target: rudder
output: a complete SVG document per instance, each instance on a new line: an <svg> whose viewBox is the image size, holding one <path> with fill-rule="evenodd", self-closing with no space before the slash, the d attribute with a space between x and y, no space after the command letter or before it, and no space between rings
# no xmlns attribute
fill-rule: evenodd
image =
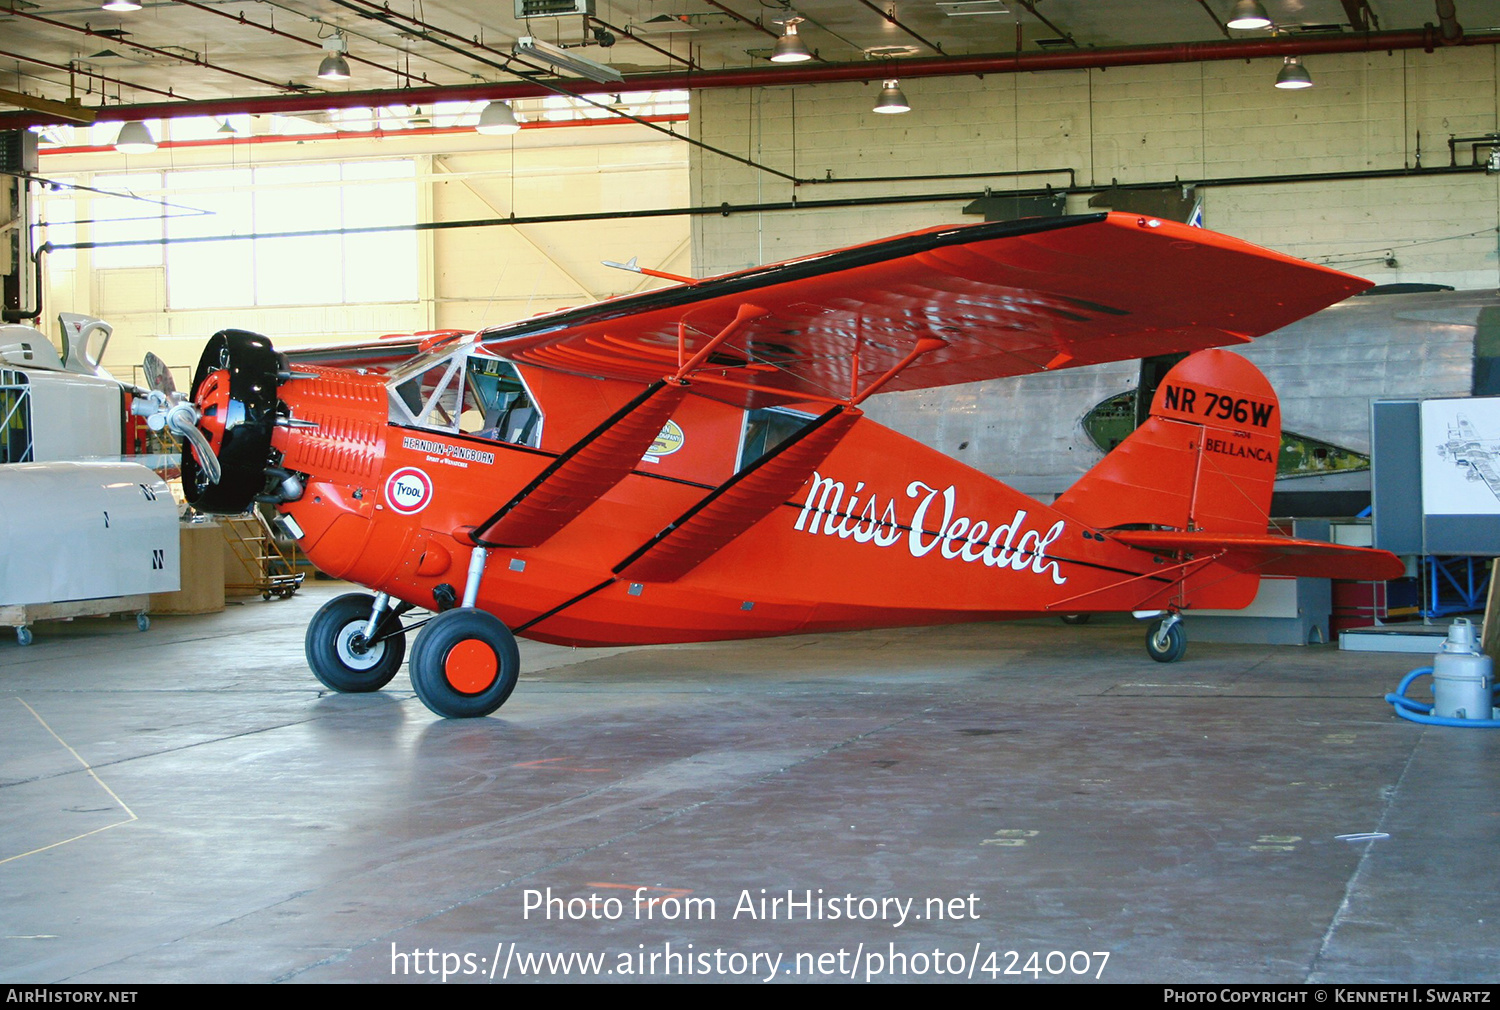
<svg viewBox="0 0 1500 1010"><path fill-rule="evenodd" d="M1281 417L1276 394L1262 373L1245 358L1219 348L1193 353L1170 370L1157 389L1148 419L1055 502L1054 508L1097 529L1149 526L1171 529L1264 534L1266 530L1280 444Z"/></svg>

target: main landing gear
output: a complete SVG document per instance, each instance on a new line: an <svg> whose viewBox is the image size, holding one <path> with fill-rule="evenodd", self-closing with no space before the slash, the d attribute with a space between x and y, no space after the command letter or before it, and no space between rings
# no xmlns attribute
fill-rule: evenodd
<svg viewBox="0 0 1500 1010"><path fill-rule="evenodd" d="M482 609L462 607L435 615L419 632L412 651L409 674L418 697L436 714L449 718L487 717L505 702L518 682L520 659L514 636L500 620Z"/></svg>
<svg viewBox="0 0 1500 1010"><path fill-rule="evenodd" d="M1165 663L1173 662L1181 658L1186 648L1186 637L1182 627L1180 614L1173 612L1150 624L1146 639L1147 654L1155 661Z"/></svg>
<svg viewBox="0 0 1500 1010"><path fill-rule="evenodd" d="M517 644L509 629L495 616L471 606L441 612L421 626L412 649L408 672L417 695L434 713L447 718L469 718L490 715L506 701L518 682L520 662ZM352 593L335 598L320 609L308 626L305 646L308 663L319 680L330 689L343 693L375 692L384 687L398 671L406 654L406 635L399 618L411 605L401 604L392 609L389 596Z"/></svg>

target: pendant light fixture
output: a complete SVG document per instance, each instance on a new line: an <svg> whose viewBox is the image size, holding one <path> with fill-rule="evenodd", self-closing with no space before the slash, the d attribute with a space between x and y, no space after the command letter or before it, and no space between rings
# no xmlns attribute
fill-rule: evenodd
<svg viewBox="0 0 1500 1010"><path fill-rule="evenodd" d="M1277 76L1274 86L1279 89L1288 90L1306 89L1313 86L1313 82L1308 71L1302 64L1298 56L1286 56L1282 67Z"/></svg>
<svg viewBox="0 0 1500 1010"><path fill-rule="evenodd" d="M883 82L883 86L873 111L877 113L890 114L898 114L910 111L910 105L900 87L898 79L888 79Z"/></svg>
<svg viewBox="0 0 1500 1010"><path fill-rule="evenodd" d="M130 121L123 125L114 144L115 150L128 154L138 154L149 153L156 150L159 145L147 126L142 121Z"/></svg>
<svg viewBox="0 0 1500 1010"><path fill-rule="evenodd" d="M1232 9L1230 17L1226 22L1226 27L1246 30L1263 29L1271 26L1272 22L1259 0L1237 0Z"/></svg>
<svg viewBox="0 0 1500 1010"><path fill-rule="evenodd" d="M503 101L490 101L481 112L478 122L475 128L478 133L488 135L504 135L513 134L519 130L520 126L510 105Z"/></svg>
<svg viewBox="0 0 1500 1010"><path fill-rule="evenodd" d="M322 47L326 54L321 62L316 76L322 80L335 82L347 80L351 77L349 65L344 55L347 51L347 43L342 33L336 31L334 35L322 40Z"/></svg>
<svg viewBox="0 0 1500 1010"><path fill-rule="evenodd" d="M805 19L795 14L788 17L783 23L783 34L777 41L770 61L778 63L794 63L812 60L812 55L798 34L796 26Z"/></svg>

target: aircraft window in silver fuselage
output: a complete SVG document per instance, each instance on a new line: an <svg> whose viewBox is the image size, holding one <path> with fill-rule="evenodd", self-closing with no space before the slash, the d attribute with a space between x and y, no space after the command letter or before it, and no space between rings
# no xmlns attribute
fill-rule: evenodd
<svg viewBox="0 0 1500 1010"><path fill-rule="evenodd" d="M763 455L800 431L815 418L810 415L781 408L763 408L746 411L736 472L744 469Z"/></svg>
<svg viewBox="0 0 1500 1010"><path fill-rule="evenodd" d="M393 375L388 385L392 423L476 436L481 438L537 447L541 441L542 416L516 367L508 361L460 351L416 359Z"/></svg>

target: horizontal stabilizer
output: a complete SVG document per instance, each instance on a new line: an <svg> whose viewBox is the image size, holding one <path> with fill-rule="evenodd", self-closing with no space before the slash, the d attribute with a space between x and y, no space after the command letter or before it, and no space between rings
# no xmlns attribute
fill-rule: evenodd
<svg viewBox="0 0 1500 1010"><path fill-rule="evenodd" d="M1110 534L1111 538L1127 545L1164 553L1187 553L1200 557L1220 554L1219 562L1237 570L1265 575L1333 578L1337 579L1382 581L1402 577L1405 569L1399 558L1387 551L1288 538L1269 534L1123 530Z"/></svg>

